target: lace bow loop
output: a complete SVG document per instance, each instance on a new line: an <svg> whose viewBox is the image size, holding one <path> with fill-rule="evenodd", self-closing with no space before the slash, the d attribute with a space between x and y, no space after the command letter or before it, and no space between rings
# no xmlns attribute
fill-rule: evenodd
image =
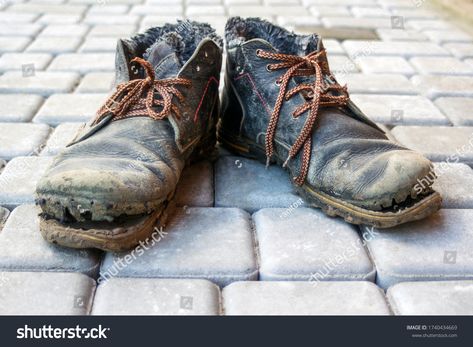
<svg viewBox="0 0 473 347"><path fill-rule="evenodd" d="M138 57L130 61L140 64L146 73L146 77L142 79L135 79L118 85L116 91L108 98L104 104L98 111L95 119L92 124L97 124L108 115L112 113L112 119L117 120L131 117L142 116L148 116L156 120L163 119L172 112L179 119L181 115L178 107L172 103L173 95L182 103L184 99L184 95L175 86L191 86L191 81L183 78L172 78L160 80L156 80L154 68L148 61ZM158 113L155 109L158 106L162 108ZM155 98L157 94L161 98Z"/></svg>

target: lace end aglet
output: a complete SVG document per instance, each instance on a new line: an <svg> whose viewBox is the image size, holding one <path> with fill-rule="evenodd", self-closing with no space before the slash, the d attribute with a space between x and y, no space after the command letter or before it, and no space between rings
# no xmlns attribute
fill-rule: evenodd
<svg viewBox="0 0 473 347"><path fill-rule="evenodd" d="M269 168L270 164L270 157L267 157L266 160L266 166L265 164L266 169Z"/></svg>

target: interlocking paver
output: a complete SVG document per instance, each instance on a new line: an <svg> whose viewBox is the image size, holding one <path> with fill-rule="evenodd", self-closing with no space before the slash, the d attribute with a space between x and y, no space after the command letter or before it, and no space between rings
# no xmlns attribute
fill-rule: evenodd
<svg viewBox="0 0 473 347"><path fill-rule="evenodd" d="M99 15L92 14L84 16L83 23L89 24L112 25L120 25L122 24L127 25L138 24L140 17L137 15L125 14L127 15L111 15L107 14Z"/></svg>
<svg viewBox="0 0 473 347"><path fill-rule="evenodd" d="M52 25L48 25L41 33L40 37L70 37L68 36L77 37L81 37L85 35L89 30L89 26L82 24L54 24Z"/></svg>
<svg viewBox="0 0 473 347"><path fill-rule="evenodd" d="M37 13L45 13L68 14L72 13L77 14L83 14L87 10L87 6L83 5L71 5L65 6L62 4L50 4L20 3L18 4L12 4L7 8L7 12L11 11L12 12Z"/></svg>
<svg viewBox="0 0 473 347"><path fill-rule="evenodd" d="M0 93L7 93L11 94L26 93L38 94L44 96L48 96L52 94L59 93L70 92L79 80L79 76L77 73L67 72L49 72L39 71L37 72L33 70L35 74L31 75L24 75L24 72L9 71L0 77Z"/></svg>
<svg viewBox="0 0 473 347"><path fill-rule="evenodd" d="M32 157L16 157L10 161L0 175L0 205L12 208L25 203L34 203L34 194L37 182L51 163L52 159L50 158Z"/></svg>
<svg viewBox="0 0 473 347"><path fill-rule="evenodd" d="M331 17L351 16L350 9L346 6L334 6L320 5L318 6L311 6L310 8L310 12L315 16L321 17L322 16L333 16Z"/></svg>
<svg viewBox="0 0 473 347"><path fill-rule="evenodd" d="M473 236L471 232L471 224L473 220L473 209L442 209L437 213L424 220L397 226L393 228L380 231L366 227L362 228L366 230L371 229L376 235L367 243L369 251L376 266L377 272L376 283L385 289L399 282L414 281L463 280L473 280L473 255L471 251L473 244Z"/></svg>
<svg viewBox="0 0 473 347"><path fill-rule="evenodd" d="M0 158L6 159L8 160L18 156L34 154L45 140L49 133L50 129L47 125L41 124L10 123L9 123L0 123Z"/></svg>
<svg viewBox="0 0 473 347"><path fill-rule="evenodd" d="M430 159L434 161L449 161L447 162L459 161L467 163L473 163L473 127L432 127L410 126L397 126L391 132L399 142L408 147L423 153Z"/></svg>
<svg viewBox="0 0 473 347"><path fill-rule="evenodd" d="M37 21L38 23L47 24L76 24L82 19L81 15L77 14L43 14Z"/></svg>
<svg viewBox="0 0 473 347"><path fill-rule="evenodd" d="M256 279L258 274L252 234L249 215L238 209L226 208L180 208L170 219L161 236L157 231L144 247L149 248L141 255L137 256L138 252L117 254L108 253L101 268L101 277L106 278L117 273L118 277L196 278L207 279L221 286L226 285L234 281L251 280Z"/></svg>
<svg viewBox="0 0 473 347"><path fill-rule="evenodd" d="M418 94L416 90L405 76L401 75L391 74L343 74L336 74L338 81L343 84L347 84L349 89L350 93L371 94L381 94L404 95L413 95Z"/></svg>
<svg viewBox="0 0 473 347"><path fill-rule="evenodd" d="M0 122L27 122L31 120L36 112L43 102L43 98L37 95L21 94L5 94L0 96L0 105L3 105L0 109ZM21 102L17 101L21 100Z"/></svg>
<svg viewBox="0 0 473 347"><path fill-rule="evenodd" d="M76 54L71 53L67 54L62 54L58 56L53 60L48 69L50 71L75 71L83 74L91 72L95 72L114 71L115 67L115 54L111 53L98 53Z"/></svg>
<svg viewBox="0 0 473 347"><path fill-rule="evenodd" d="M62 123L56 127L54 131L49 138L44 148L39 155L43 156L52 156L57 154L69 144L75 137L80 128L83 126L83 123Z"/></svg>
<svg viewBox="0 0 473 347"><path fill-rule="evenodd" d="M122 37L128 37L134 34L136 30L136 26L134 25L117 24L113 25L108 25L100 24L92 27L88 35L89 37L94 36L102 36L117 37L115 38Z"/></svg>
<svg viewBox="0 0 473 347"><path fill-rule="evenodd" d="M432 75L473 75L473 67L455 58L443 57L439 58L433 57L420 57L418 58L412 58L410 62L421 74Z"/></svg>
<svg viewBox="0 0 473 347"><path fill-rule="evenodd" d="M42 29L42 25L38 24L13 24L15 23L1 24L0 22L0 36L27 36L32 37L39 33Z"/></svg>
<svg viewBox="0 0 473 347"><path fill-rule="evenodd" d="M224 156L219 159L215 166L215 206L222 207L238 207L250 212L254 212L262 208L275 207L281 207L286 208L294 204L300 202L300 198L296 193L290 181L289 174L280 167L273 165L266 169L265 165L256 161L239 157L231 156Z"/></svg>
<svg viewBox="0 0 473 347"><path fill-rule="evenodd" d="M364 248L357 229L341 220L328 217L322 211L308 208L300 208L295 207L287 209L263 209L255 213L253 217L258 241L260 258L260 280L312 280L316 281L333 280L364 280L375 281L375 270Z"/></svg>
<svg viewBox="0 0 473 347"><path fill-rule="evenodd" d="M426 30L422 32L432 41L440 43L457 42L462 42L473 43L473 37L459 30Z"/></svg>
<svg viewBox="0 0 473 347"><path fill-rule="evenodd" d="M9 215L9 210L1 206L0 207L0 233L3 228L4 224L6 221ZM1 170L0 172L1 174Z"/></svg>
<svg viewBox="0 0 473 347"><path fill-rule="evenodd" d="M100 94L55 94L49 97L33 119L34 122L39 123L46 123L54 126L64 122L86 122L92 118L100 107L104 102L107 96L106 94Z"/></svg>
<svg viewBox="0 0 473 347"><path fill-rule="evenodd" d="M473 126L473 114L470 112L473 108L473 98L464 98L460 97L456 98L452 97L447 97L443 98L440 98L435 101L435 103L439 108L449 119L455 126Z"/></svg>
<svg viewBox="0 0 473 347"><path fill-rule="evenodd" d="M26 52L31 53L44 53L57 54L64 53L75 52L81 43L83 38L77 37L38 37L30 44L26 50Z"/></svg>
<svg viewBox="0 0 473 347"><path fill-rule="evenodd" d="M473 302L471 299L473 296L473 281L455 281L443 282L439 281L437 282L409 282L396 284L387 291L387 297L394 314L399 315L435 315L439 316L458 315L473 315Z"/></svg>
<svg viewBox="0 0 473 347"><path fill-rule="evenodd" d="M360 109L372 120L379 123L395 125L395 124L412 125L449 125L450 123L446 117L441 113L429 99L421 96L407 96L385 95L361 95L351 95L351 99L355 102Z"/></svg>
<svg viewBox="0 0 473 347"><path fill-rule="evenodd" d="M350 56L402 56L407 58L415 56L447 56L450 54L444 48L434 43L426 42L416 42L415 44L411 42L391 41L383 41L385 42L375 41L347 40L342 44Z"/></svg>
<svg viewBox="0 0 473 347"><path fill-rule="evenodd" d="M473 43L447 43L449 44L444 44L443 47L450 51L452 54L458 58L462 59L469 58L473 58Z"/></svg>
<svg viewBox="0 0 473 347"><path fill-rule="evenodd" d="M382 18L391 17L391 15L390 11L379 7L357 6L353 6L352 8L351 6L351 12L356 16L354 17L367 18L373 17L374 18Z"/></svg>
<svg viewBox="0 0 473 347"><path fill-rule="evenodd" d="M10 53L4 53L0 58L0 72L3 72L11 70L21 70L25 75L30 71L25 71L25 69L31 69L33 74L36 70L44 70L52 59L52 56L49 54L42 54Z"/></svg>
<svg viewBox="0 0 473 347"><path fill-rule="evenodd" d="M308 282L283 282L262 281L258 282L245 282L233 283L222 291L224 311L225 315L390 315L391 313L382 291L372 283L368 282L320 282L316 284Z"/></svg>
<svg viewBox="0 0 473 347"><path fill-rule="evenodd" d="M356 59L357 66L359 66L363 73L372 74L399 74L403 75L410 76L415 74L415 70L408 62L405 58L401 57L360 57Z"/></svg>
<svg viewBox="0 0 473 347"><path fill-rule="evenodd" d="M80 53L96 53L111 52L115 52L117 44L116 38L108 37L88 37L84 42L80 48Z"/></svg>
<svg viewBox="0 0 473 347"><path fill-rule="evenodd" d="M464 96L469 97L473 97L473 77L467 76L415 76L411 78L412 84L421 92L428 97L432 99L444 96L450 96L459 97Z"/></svg>
<svg viewBox="0 0 473 347"><path fill-rule="evenodd" d="M107 93L111 91L114 83L115 77L115 73L102 73L89 73L84 76L76 90L77 93Z"/></svg>
<svg viewBox="0 0 473 347"><path fill-rule="evenodd" d="M214 203L214 182L213 165L208 161L201 161L189 167L185 168L181 176L176 192L176 205L181 206L211 207Z"/></svg>
<svg viewBox="0 0 473 347"><path fill-rule="evenodd" d="M93 5L89 7L88 14L123 14L127 13L130 9L130 6L123 4L107 3L105 6L101 4L98 4L98 6L95 2Z"/></svg>
<svg viewBox="0 0 473 347"><path fill-rule="evenodd" d="M420 31L433 30L450 30L455 29L454 25L448 22L442 20L430 19L424 19L420 20L409 20L409 26L415 29Z"/></svg>
<svg viewBox="0 0 473 347"><path fill-rule="evenodd" d="M92 250L79 250L58 246L50 243L44 240L39 230L39 208L33 205L22 205L13 210L0 235L0 270L9 271L37 271L60 272L80 272L92 277L96 277L99 266L101 255L98 251ZM15 248L10 246L15 244Z"/></svg>
<svg viewBox="0 0 473 347"><path fill-rule="evenodd" d="M4 12L0 12L0 23L30 23L37 19L40 15L36 13L20 13Z"/></svg>
<svg viewBox="0 0 473 347"><path fill-rule="evenodd" d="M277 16L277 21L278 25L283 26L303 26L301 27L310 26L314 26L321 25L320 20L313 16ZM325 40L324 43L325 45Z"/></svg>
<svg viewBox="0 0 473 347"><path fill-rule="evenodd" d="M356 65L351 59L346 56L343 56L336 55L332 56L329 56L328 59L329 64L332 72L337 73L355 73L359 71Z"/></svg>
<svg viewBox="0 0 473 347"><path fill-rule="evenodd" d="M380 38L384 41L425 41L429 39L422 33L414 30L390 29L380 29L376 31ZM411 45L416 45L418 42L412 42Z"/></svg>
<svg viewBox="0 0 473 347"><path fill-rule="evenodd" d="M473 190L471 189L473 186L473 169L464 164L456 163L434 163L435 170L437 177L433 186L433 189L441 194L442 198L442 206L446 208L473 209ZM429 181L422 181L418 184L425 184Z"/></svg>
<svg viewBox="0 0 473 347"><path fill-rule="evenodd" d="M89 313L92 305L95 284L94 280L82 274L74 273L23 272L1 272L0 277L2 280L2 294L0 297L0 315L84 315Z"/></svg>
<svg viewBox="0 0 473 347"><path fill-rule="evenodd" d="M92 311L92 315L218 315L220 311L220 290L216 285L208 281L202 280L160 279L144 279L112 278L97 288ZM117 305L117 302L126 302L126 305Z"/></svg>
<svg viewBox="0 0 473 347"><path fill-rule="evenodd" d="M27 45L31 42L31 39L27 37L8 37L0 36L0 53L13 52L20 52L24 50Z"/></svg>

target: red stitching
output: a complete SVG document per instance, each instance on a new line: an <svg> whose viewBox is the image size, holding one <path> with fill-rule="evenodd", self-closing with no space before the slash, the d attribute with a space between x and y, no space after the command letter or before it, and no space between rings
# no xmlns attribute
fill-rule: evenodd
<svg viewBox="0 0 473 347"><path fill-rule="evenodd" d="M198 118L198 114L202 105L204 99L208 90L209 86L212 81L214 81L217 85L218 87L219 83L218 81L214 76L210 77L208 81L201 99L195 113L194 118L194 123L196 123Z"/></svg>
<svg viewBox="0 0 473 347"><path fill-rule="evenodd" d="M269 116L272 112L270 110L266 102L260 93L252 77L249 73L246 73L239 76L234 79L236 81L244 77L247 77L249 80L251 84L253 89L257 95L260 100L263 104Z"/></svg>

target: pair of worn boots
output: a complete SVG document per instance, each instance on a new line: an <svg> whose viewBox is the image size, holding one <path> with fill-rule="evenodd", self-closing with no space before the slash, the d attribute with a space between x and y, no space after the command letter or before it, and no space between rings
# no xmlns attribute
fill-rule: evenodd
<svg viewBox="0 0 473 347"><path fill-rule="evenodd" d="M219 80L222 56L222 40L209 25L189 21L157 27L126 40L119 40L116 55L116 90L98 111L96 117L81 129L73 141L57 157L37 186L37 203L42 209L40 226L42 234L50 242L76 248L96 248L113 251L130 249L151 235L156 225L163 221L166 210L171 202L183 168L191 162L212 155L217 140L233 152L271 164L282 165L289 173L289 178L308 205L320 208L329 215L343 217L347 222L384 228L425 217L440 208L441 196L418 181L431 174L431 162L421 155L392 141L351 102L346 87L339 85L331 73L321 38L316 35L297 35L261 19L236 17L229 20L225 30L227 59L222 102L219 101Z"/></svg>

